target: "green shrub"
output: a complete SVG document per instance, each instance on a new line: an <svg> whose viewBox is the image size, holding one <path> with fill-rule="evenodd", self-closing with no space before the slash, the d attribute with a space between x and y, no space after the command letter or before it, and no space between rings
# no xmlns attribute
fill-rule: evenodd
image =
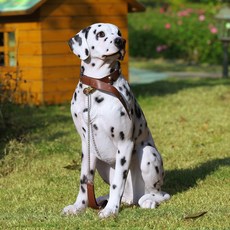
<svg viewBox="0 0 230 230"><path fill-rule="evenodd" d="M165 11L161 8L147 8L145 13L129 14L129 28L130 50L130 54L134 57L157 58L162 57L168 59L176 59L180 58L185 60L190 63L221 63L222 59L222 48L217 36L217 30L215 23L214 15L217 10L214 6L209 9L201 7L199 9L200 3L193 8L181 8L180 10L176 10L173 8L169 8Z"/></svg>

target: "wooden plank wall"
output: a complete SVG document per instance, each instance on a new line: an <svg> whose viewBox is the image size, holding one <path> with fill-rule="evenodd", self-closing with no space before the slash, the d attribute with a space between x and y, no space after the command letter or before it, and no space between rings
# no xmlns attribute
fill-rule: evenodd
<svg viewBox="0 0 230 230"><path fill-rule="evenodd" d="M127 40L128 35L127 32L127 3L122 0L72 0L49 0L40 8L40 16L42 32L43 73L43 85L44 101L47 103L60 103L71 100L72 94L79 79L80 61L70 50L67 44L67 41L78 32L82 29L94 23L101 22L106 22L115 24L120 28L123 35ZM123 74L128 77L128 51L125 59L122 63Z"/></svg>
<svg viewBox="0 0 230 230"><path fill-rule="evenodd" d="M21 103L27 103L40 104L43 100L43 94L42 69L41 34L40 27L40 23L35 21L30 21L29 18L25 21L23 17L17 17L12 20L8 22L1 17L0 30L15 31L16 33L17 57L18 65L17 67L1 67L0 71L2 76L9 71L9 73L13 74L13 77L20 77L21 79L17 90L18 95L23 93L24 98L17 97L17 101ZM15 75L19 73L20 76ZM24 100L27 98L27 101Z"/></svg>

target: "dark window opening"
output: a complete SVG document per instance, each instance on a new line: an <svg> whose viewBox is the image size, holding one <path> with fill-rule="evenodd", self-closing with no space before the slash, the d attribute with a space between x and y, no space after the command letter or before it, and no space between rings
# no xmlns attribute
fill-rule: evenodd
<svg viewBox="0 0 230 230"><path fill-rule="evenodd" d="M10 67L16 66L16 41L15 32L9 31L1 31L0 34L0 66L12 66Z"/></svg>

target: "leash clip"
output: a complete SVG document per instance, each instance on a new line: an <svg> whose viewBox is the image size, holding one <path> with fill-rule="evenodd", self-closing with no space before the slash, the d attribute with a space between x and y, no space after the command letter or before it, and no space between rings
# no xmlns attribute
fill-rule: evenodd
<svg viewBox="0 0 230 230"><path fill-rule="evenodd" d="M96 90L96 89L90 86L86 88L84 88L83 92L86 96L87 95L94 93Z"/></svg>

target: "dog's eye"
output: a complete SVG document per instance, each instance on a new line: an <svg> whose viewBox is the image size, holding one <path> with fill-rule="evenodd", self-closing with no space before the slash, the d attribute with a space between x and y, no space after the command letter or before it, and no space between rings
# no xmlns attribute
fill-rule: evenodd
<svg viewBox="0 0 230 230"><path fill-rule="evenodd" d="M102 37L100 38L105 37L105 33L102 31L97 33L97 37Z"/></svg>

